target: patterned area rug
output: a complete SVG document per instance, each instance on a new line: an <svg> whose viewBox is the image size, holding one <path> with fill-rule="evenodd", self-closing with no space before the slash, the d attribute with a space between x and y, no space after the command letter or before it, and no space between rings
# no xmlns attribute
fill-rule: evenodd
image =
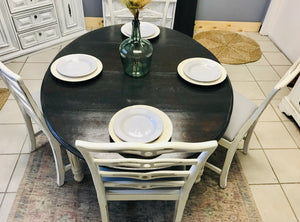
<svg viewBox="0 0 300 222"><path fill-rule="evenodd" d="M61 188L56 185L56 178L52 154L49 146L44 136L39 136L38 144L41 148L31 154L25 174L18 191L13 206L9 215L8 221L18 222L31 221L47 222L52 221L101 221L97 199L91 176L85 164L85 177L82 183L74 182L71 173L67 173L66 182ZM229 177L227 189L221 189L218 185L218 178L212 171L206 170L200 183L194 185L186 205L182 222L217 221L261 221L261 219L253 199L245 178L241 172L238 162L234 160ZM140 222L144 221L165 222L173 220L174 210L174 202L170 201L136 201L131 202L109 202L109 211L111 222Z"/></svg>
<svg viewBox="0 0 300 222"><path fill-rule="evenodd" d="M215 30L211 31L200 32L193 37L197 41L212 52L218 59L221 63L232 64L242 64L256 61L260 59L262 54L260 47L255 41L247 37L234 32L226 31Z"/></svg>
<svg viewBox="0 0 300 222"><path fill-rule="evenodd" d="M8 89L4 88L0 88L0 111L5 104L10 94L10 91Z"/></svg>

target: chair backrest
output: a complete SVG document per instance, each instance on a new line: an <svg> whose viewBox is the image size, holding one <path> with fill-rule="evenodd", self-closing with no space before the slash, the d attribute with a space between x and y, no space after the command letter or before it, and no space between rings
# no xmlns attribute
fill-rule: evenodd
<svg viewBox="0 0 300 222"><path fill-rule="evenodd" d="M145 6L141 11L139 17L140 21L150 22L157 25L169 28L173 28L175 15L176 5L177 0L153 0ZM117 24L121 24L133 21L133 16L131 13L121 1L122 0L102 0L102 5L104 22L104 26L107 26Z"/></svg>
<svg viewBox="0 0 300 222"><path fill-rule="evenodd" d="M135 143L94 143L76 140L76 146L84 157L90 169L97 192L100 209L106 206L100 205L110 200L175 200L184 201L184 207L190 191L198 175L202 173L205 164L208 158L217 147L217 141L211 141L199 143L174 142L156 143L145 144ZM156 158L157 155L166 153L197 153L197 157L191 158ZM121 159L113 159L105 158L104 153L112 153L135 154L135 156ZM177 212L177 217L181 218L182 214ZM105 167L111 168L109 171Z"/></svg>
<svg viewBox="0 0 300 222"><path fill-rule="evenodd" d="M1 62L0 63L0 73L3 80L10 91L16 100L22 113L22 114L27 113L39 126L44 128L46 126L44 118L41 111L40 110L20 76L16 74L8 68Z"/></svg>
<svg viewBox="0 0 300 222"><path fill-rule="evenodd" d="M242 137L246 134L249 128L254 124L255 124L258 119L272 99L276 94L279 90L288 85L300 72L300 56L296 61L288 70L285 74L277 83L274 87L272 91L270 92L266 98L260 105L252 115L249 120L245 123L239 132L237 136L241 138Z"/></svg>

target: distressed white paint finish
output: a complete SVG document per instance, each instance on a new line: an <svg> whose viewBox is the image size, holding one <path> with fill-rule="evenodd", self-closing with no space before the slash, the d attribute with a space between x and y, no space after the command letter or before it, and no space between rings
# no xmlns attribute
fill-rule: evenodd
<svg viewBox="0 0 300 222"><path fill-rule="evenodd" d="M83 12L82 0L18 0L4 1L0 1L0 61L6 61L20 56L26 54L72 39L86 33Z"/></svg>
<svg viewBox="0 0 300 222"><path fill-rule="evenodd" d="M205 162L218 146L217 141L211 141L199 143L174 142L152 143L147 144L122 142L116 143L94 143L76 140L76 146L84 157L91 171L98 198L102 221L109 221L108 208L107 201L142 200L172 200L176 201L174 218L175 222L180 222L182 217L186 202L190 191L198 176L202 175ZM158 154L177 154L180 153L198 153L197 157L184 159L180 157L160 158L154 157ZM111 154L128 153L139 154L135 157L129 158L117 159L107 156L107 153ZM177 168L170 168L175 166Z"/></svg>
<svg viewBox="0 0 300 222"><path fill-rule="evenodd" d="M239 117L240 113L244 113L247 107L240 107L238 103L234 104L233 110L235 110L232 116L228 127L225 133L230 130L230 126L242 125L241 127L231 142L223 137L219 141L219 145L223 146L224 148L228 149L222 169L221 169L210 163L207 163L206 166L212 170L220 175L220 186L224 189L227 185L227 178L230 167L235 153L238 147L238 144L242 141L244 142L243 146L243 150L246 155L248 150L248 145L253 131L255 126L258 119L261 115L277 92L284 87L290 82L299 74L300 70L300 57L286 73L278 82L274 87L267 97L244 124L236 124L242 121L242 118ZM299 93L296 96L296 101L299 107ZM244 101L249 99L241 97Z"/></svg>
<svg viewBox="0 0 300 222"><path fill-rule="evenodd" d="M47 126L41 110L39 108L40 99L38 95L37 98L39 100L34 100L28 89L19 75L16 74L9 69L2 63L0 61L0 75L8 88L14 97L19 107L25 121L30 141L31 151L35 151L36 147L35 135L33 130L32 119L35 122L47 137L49 142L52 149L53 155L55 162L56 169L57 175L57 182L58 186L64 185L65 171L66 171L72 168L72 172L74 173L74 177L76 181L82 181L83 177L80 166L79 159L72 154L68 153L70 164L64 165L62 158L61 150L60 145L56 139L52 135Z"/></svg>

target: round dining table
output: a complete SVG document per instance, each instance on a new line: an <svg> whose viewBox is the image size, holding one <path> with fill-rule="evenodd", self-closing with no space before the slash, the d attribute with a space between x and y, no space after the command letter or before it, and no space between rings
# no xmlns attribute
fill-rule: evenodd
<svg viewBox="0 0 300 222"><path fill-rule="evenodd" d="M97 58L103 63L103 69L99 75L87 81L73 82L63 81L53 76L50 69L51 63L44 77L41 89L41 103L44 117L49 128L56 139L68 150L80 158L83 158L75 146L76 139L94 142L111 142L108 126L111 119L115 113L124 108L133 105L145 105L152 106L164 112L170 119L173 125L173 132L170 141L197 142L220 139L225 131L230 119L233 102L232 86L228 77L222 82L216 85L207 86L195 85L183 79L177 72L177 67L179 63L188 58L200 57L218 61L216 57L208 50L190 37L177 31L171 29L160 27L160 35L150 41L153 46L153 53L150 73L143 77L137 78L130 77L124 73L119 52L119 45L126 38L121 32L121 25L114 25L92 31L76 39L63 48L54 59L53 62L63 56L71 54L88 54Z"/></svg>

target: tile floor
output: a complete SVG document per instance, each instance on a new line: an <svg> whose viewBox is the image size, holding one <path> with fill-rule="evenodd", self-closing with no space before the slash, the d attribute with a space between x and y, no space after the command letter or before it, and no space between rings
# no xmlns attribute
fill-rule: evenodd
<svg viewBox="0 0 300 222"><path fill-rule="evenodd" d="M263 221L300 221L300 138L299 127L292 121L279 111L278 104L283 96L289 94L289 89L285 88L276 96L260 118L251 141L249 153L245 155L238 151L237 155L240 160L247 179ZM5 105L0 112L0 167L1 171L0 178L0 222L5 222L14 199L29 156L29 145L25 126L20 112L14 99L10 96ZM266 36L262 36L257 33L242 33L258 41L264 54L259 61L242 65L224 65L227 70L233 86L238 91L258 104L262 101L274 85L290 66L291 63ZM21 76L31 92L37 91L40 87L43 76L50 62L63 46L58 46L48 50L18 59L6 65ZM4 83L0 80L0 87L4 87Z"/></svg>

